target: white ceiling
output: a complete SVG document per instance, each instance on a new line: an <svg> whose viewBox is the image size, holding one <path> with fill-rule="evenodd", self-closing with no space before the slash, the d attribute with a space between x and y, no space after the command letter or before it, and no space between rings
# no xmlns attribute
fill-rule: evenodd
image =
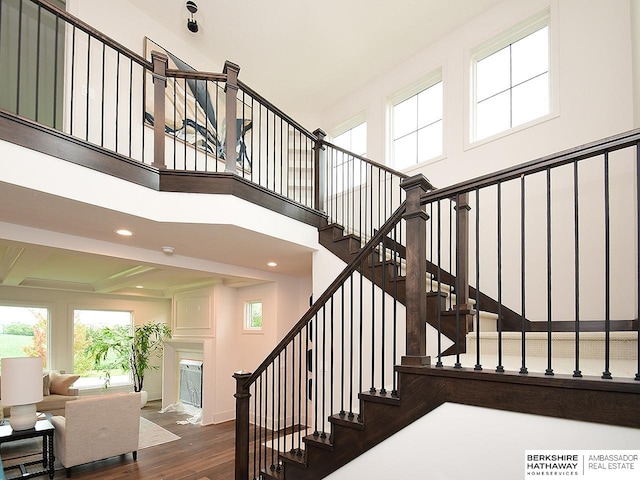
<svg viewBox="0 0 640 480"><path fill-rule="evenodd" d="M195 36L186 29L186 0L128 0L134 5L174 33L192 42L200 55L221 62L229 60L241 66L240 78L284 111L316 114L346 97L358 88L400 64L437 40L503 0L321 0L271 0L215 1L195 0L198 10L194 17L202 28Z"/></svg>
<svg viewBox="0 0 640 480"><path fill-rule="evenodd" d="M194 15L202 28L195 37L186 30L187 13L184 0L129 0L132 4L176 34L193 43L198 52L219 62L227 59L241 65L241 79L285 111L318 114L365 84L409 58L436 40L503 0L324 0L320 2L293 0L196 1L200 10ZM216 262L261 270L270 270L265 265L270 259L278 262L276 273L299 276L309 275L311 270L311 250L233 226L160 223L6 184L0 183L0 221L105 242L137 251L158 252L163 245L175 246L175 254L204 262ZM29 286L91 292L165 296L179 288L221 281L238 285L256 283L257 279L217 275L194 268L175 268L168 262L141 261L133 255L126 257L81 253L63 246L53 248L6 240L0 232L0 284ZM136 234L128 239L114 237L113 230L127 224ZM145 285L142 291L135 285Z"/></svg>

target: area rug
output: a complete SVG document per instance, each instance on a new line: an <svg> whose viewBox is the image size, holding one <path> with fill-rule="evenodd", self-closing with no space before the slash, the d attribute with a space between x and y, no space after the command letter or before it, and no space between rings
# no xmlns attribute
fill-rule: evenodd
<svg viewBox="0 0 640 480"><path fill-rule="evenodd" d="M142 449L166 443L180 439L180 437L150 421L141 417L140 420L140 429L139 444L138 448Z"/></svg>
<svg viewBox="0 0 640 480"><path fill-rule="evenodd" d="M33 439L27 439L14 442L10 442L2 444L1 454L4 465L8 466L37 459L42 450L42 438L35 438ZM146 419L141 417L140 422L139 450L159 445L182 438Z"/></svg>

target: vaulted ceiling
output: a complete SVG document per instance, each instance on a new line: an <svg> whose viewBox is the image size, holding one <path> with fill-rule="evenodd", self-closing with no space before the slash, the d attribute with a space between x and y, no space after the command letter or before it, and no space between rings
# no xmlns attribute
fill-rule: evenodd
<svg viewBox="0 0 640 480"><path fill-rule="evenodd" d="M199 8L195 16L201 28L195 36L186 29L187 12L184 0L129 0L134 6L175 34L184 37L201 54L221 61L228 59L240 65L242 79L285 111L318 113L418 52L441 37L503 0L325 0L321 2L306 0L256 0L213 2L196 0ZM311 250L232 226L191 225L159 223L6 184L0 184L0 222L84 238L89 242L125 243L132 253L126 258L65 248L63 239L56 248L0 238L0 285L64 289L85 292L166 296L176 289L216 282L243 285L256 281L240 276L213 275L196 268L178 268L165 261L154 262L134 252L159 252L163 245L176 247L176 254L204 262L218 262L267 271L266 261L277 258L279 274L308 276L311 268ZM131 225L137 235L128 239L113 238L113 230L119 225Z"/></svg>
<svg viewBox="0 0 640 480"><path fill-rule="evenodd" d="M392 69L447 34L504 0L324 0L320 2L309 0L253 0L216 2L195 0L198 10L194 17L201 28L195 36L186 29L186 21L189 16L185 0L128 0L174 34L187 38L202 57L210 56L220 62L228 59L241 66L241 79L286 112L304 112L317 113L334 104L371 80Z"/></svg>

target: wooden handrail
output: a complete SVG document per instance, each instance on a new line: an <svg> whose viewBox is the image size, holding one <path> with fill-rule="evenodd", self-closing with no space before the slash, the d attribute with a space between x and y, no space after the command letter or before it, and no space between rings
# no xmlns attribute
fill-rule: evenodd
<svg viewBox="0 0 640 480"><path fill-rule="evenodd" d="M469 192L519 178L523 175L529 175L544 171L549 168L570 164L575 161L634 146L640 143L640 129L635 129L627 132L553 154L489 174L425 193L422 198L422 203L426 204L440 200L453 198L458 194Z"/></svg>
<svg viewBox="0 0 640 480"><path fill-rule="evenodd" d="M368 158L356 154L336 145L329 142L323 140L322 143L323 145L331 148L351 156L356 159L360 160L364 162L398 177L404 179L408 178L410 177L406 174L393 169L383 164L377 162ZM431 188L435 188L432 185Z"/></svg>
<svg viewBox="0 0 640 480"><path fill-rule="evenodd" d="M255 381L279 355L284 349L302 330L307 324L319 312L322 307L338 289L351 275L365 258L370 254L374 246L380 243L391 230L401 219L405 212L407 202L403 202L378 231L367 243L353 259L319 297L310 308L303 316L291 329L285 337L281 340L267 357L246 380L247 387Z"/></svg>
<svg viewBox="0 0 640 480"><path fill-rule="evenodd" d="M89 35L97 39L121 54L127 57L141 66L152 71L152 63L148 60L117 42L111 38L92 27L83 21L45 0L29 0L33 3L40 6L54 15L63 19L70 24L83 31Z"/></svg>

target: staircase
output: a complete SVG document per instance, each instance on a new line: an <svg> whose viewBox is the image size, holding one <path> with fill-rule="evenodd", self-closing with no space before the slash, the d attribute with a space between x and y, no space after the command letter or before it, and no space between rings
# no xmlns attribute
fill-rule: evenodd
<svg viewBox="0 0 640 480"><path fill-rule="evenodd" d="M638 268L638 220L638 181L625 174L607 175L616 168L617 157L609 159L609 152L627 151L634 159L640 158L640 131L628 132L449 187L434 189L423 176L410 177L326 142L322 130L308 131L238 79L239 67L228 61L222 73L195 72L169 68L167 56L155 54L150 62L44 0L25 0L24 4L56 25L56 39L63 49L66 31L81 37L70 60L69 85L59 82L60 97L39 98L39 107L54 111L52 126L46 126L25 110L0 111L0 138L160 191L232 194L315 226L321 216L320 242L345 261L346 266L254 372L236 372L236 479L318 479L326 476L443 403L450 402L525 413L640 428L640 364L638 360ZM166 126L177 113L175 102L167 102L167 85L191 83L225 97L214 134L223 151L201 162L200 147L168 140ZM622 206L631 217L610 225L609 189L636 204ZM88 62L92 49L117 56L119 64L96 60L102 75L90 75ZM590 265L603 265L603 281L595 287L583 277ZM598 164L599 174L579 180L578 165L585 160ZM87 95L78 93L84 81L104 108L91 110ZM612 276L610 261L613 255L628 259L623 270ZM563 169L564 188L551 191L552 172ZM610 251L610 235L625 239L626 252ZM585 306L603 313L597 321L585 320ZM584 225L604 224L599 234L584 235ZM24 43L10 54L36 57ZM236 162L239 143L244 142L249 157ZM238 120L250 120L250 131L237 132ZM144 115L153 110L153 131L144 122ZM115 79L113 93L105 89L104 78ZM631 294L612 300L612 292L631 290ZM70 116L63 126L57 119L63 110ZM558 303L567 316L553 318ZM599 243L585 256L585 242ZM546 241L533 234L539 230L546 232ZM563 208L571 214L558 220ZM202 116L192 118L202 128ZM558 242L570 247L558 252ZM455 432L434 432L441 437Z"/></svg>
<svg viewBox="0 0 640 480"><path fill-rule="evenodd" d="M500 242L488 245L488 257L472 247L488 241L479 234L482 215L487 215L477 201L481 189L497 188L505 181L524 181L528 171L539 172L541 167L535 162L510 172L498 172L495 178L483 179L441 190L407 188L406 201L365 243L355 229L347 229L337 222L327 222L319 231L320 243L347 263L347 267L255 373L237 381L239 393L256 400L245 423L258 441L248 450L254 462L248 478L321 479L445 402L638 428L640 422L634 412L640 405L637 320L614 319L608 306L604 320L582 320L578 311L571 320L531 321L523 313L504 305L510 283L525 278L523 273L511 280L498 268L493 287L484 274L483 258L502 257ZM546 168L558 168L613 148L634 148L640 134L632 133L558 154L556 164L545 158ZM412 338L431 338L432 361L411 343ZM479 280L498 293L487 294L468 285ZM276 401L265 400L266 391L273 388L280 391ZM259 437L269 437L269 446L283 445L264 451ZM440 213L441 202L450 202L450 213ZM471 205L475 218L455 205ZM411 178L404 185L429 184ZM599 405L617 405L605 413ZM292 358L296 351L305 356L298 360ZM526 244L525 230L518 240ZM257 420L263 410L267 420ZM298 434L282 440L292 430ZM586 289L577 282L576 292ZM307 400L297 404L296 396Z"/></svg>

